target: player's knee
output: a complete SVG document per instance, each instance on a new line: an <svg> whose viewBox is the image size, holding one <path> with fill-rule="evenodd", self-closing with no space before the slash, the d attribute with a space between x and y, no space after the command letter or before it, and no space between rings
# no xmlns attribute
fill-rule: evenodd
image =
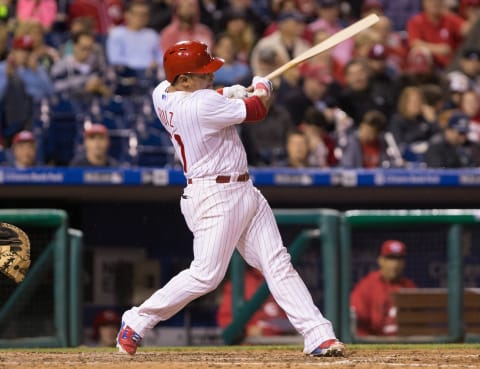
<svg viewBox="0 0 480 369"><path fill-rule="evenodd" d="M219 286L223 279L225 274L219 271L214 271L208 274L196 272L192 269L192 277L196 280L198 285L201 289L203 293L207 293L213 291Z"/></svg>
<svg viewBox="0 0 480 369"><path fill-rule="evenodd" d="M268 256L267 263L267 265L274 269L281 270L291 264L291 259L290 255L286 249L285 247L280 247L276 252L272 253Z"/></svg>

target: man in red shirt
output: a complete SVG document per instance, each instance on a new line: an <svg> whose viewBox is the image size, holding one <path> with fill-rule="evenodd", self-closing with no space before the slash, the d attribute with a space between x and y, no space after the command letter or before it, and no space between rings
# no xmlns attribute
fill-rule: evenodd
<svg viewBox="0 0 480 369"><path fill-rule="evenodd" d="M444 0L423 0L423 11L414 16L408 21L407 28L408 36L410 47L425 47L431 52L438 67L445 68L449 63L456 50L463 38L470 30L471 24L459 16L448 11L445 6Z"/></svg>
<svg viewBox="0 0 480 369"><path fill-rule="evenodd" d="M371 272L357 283L350 296L350 306L356 320L356 333L358 336L375 335L387 336L396 335L398 328L396 321L396 308L393 304L391 294L395 291L401 288L416 288L415 283L402 275L405 267L406 246L403 242L396 240L387 240L382 245L380 254L377 260L379 265L379 270Z"/></svg>
<svg viewBox="0 0 480 369"><path fill-rule="evenodd" d="M267 336L295 334L294 328L289 322L285 313L275 301L271 294L256 313L252 317L248 322L245 328L245 336ZM225 328L232 322L233 313L232 304L232 282L229 280L224 284L221 302L217 314L217 322L220 327ZM244 289L245 299L248 300L253 297L258 288L263 284L264 280L263 276L258 270L248 267L245 272Z"/></svg>
<svg viewBox="0 0 480 369"><path fill-rule="evenodd" d="M123 22L124 0L74 0L70 2L68 13L70 22L71 21L76 18L83 17L90 17L94 22L95 32L99 35L106 36L110 28Z"/></svg>

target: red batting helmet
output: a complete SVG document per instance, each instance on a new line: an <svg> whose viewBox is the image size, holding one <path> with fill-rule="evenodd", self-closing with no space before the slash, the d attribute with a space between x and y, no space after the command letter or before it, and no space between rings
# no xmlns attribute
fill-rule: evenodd
<svg viewBox="0 0 480 369"><path fill-rule="evenodd" d="M186 73L197 73L201 74L206 73L211 73L219 69L224 63L223 59L211 56L207 50L207 46L205 43L197 41L181 41L170 47L165 51L163 60L166 78L171 84L178 75Z"/></svg>

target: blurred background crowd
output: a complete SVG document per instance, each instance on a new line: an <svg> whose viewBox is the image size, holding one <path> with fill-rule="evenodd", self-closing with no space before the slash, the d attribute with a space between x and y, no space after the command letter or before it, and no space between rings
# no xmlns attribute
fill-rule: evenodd
<svg viewBox="0 0 480 369"><path fill-rule="evenodd" d="M226 64L216 73L216 87L238 84L248 86L254 75L265 75L329 36L372 12L380 15L380 21L367 30L274 79L275 101L264 121L258 124L240 125L239 129L251 166L372 168L441 168L476 167L480 165L480 37L480 0L156 0L148 1L106 0L0 0L0 164L20 168L39 166L142 166L179 167L168 137L152 110L151 91L164 77L162 65L163 50L180 40L195 39L205 42L213 54L224 59Z"/></svg>

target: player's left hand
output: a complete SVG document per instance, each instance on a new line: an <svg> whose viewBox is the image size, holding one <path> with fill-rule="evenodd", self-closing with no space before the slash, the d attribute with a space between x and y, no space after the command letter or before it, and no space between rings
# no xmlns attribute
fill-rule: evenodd
<svg viewBox="0 0 480 369"><path fill-rule="evenodd" d="M0 222L0 271L17 283L20 283L25 277L30 265L30 242L28 237L23 230L11 224Z"/></svg>
<svg viewBox="0 0 480 369"><path fill-rule="evenodd" d="M238 84L231 86L227 87L223 87L223 96L227 97L228 98L235 98L242 99L247 97L248 95L247 89L244 86Z"/></svg>

